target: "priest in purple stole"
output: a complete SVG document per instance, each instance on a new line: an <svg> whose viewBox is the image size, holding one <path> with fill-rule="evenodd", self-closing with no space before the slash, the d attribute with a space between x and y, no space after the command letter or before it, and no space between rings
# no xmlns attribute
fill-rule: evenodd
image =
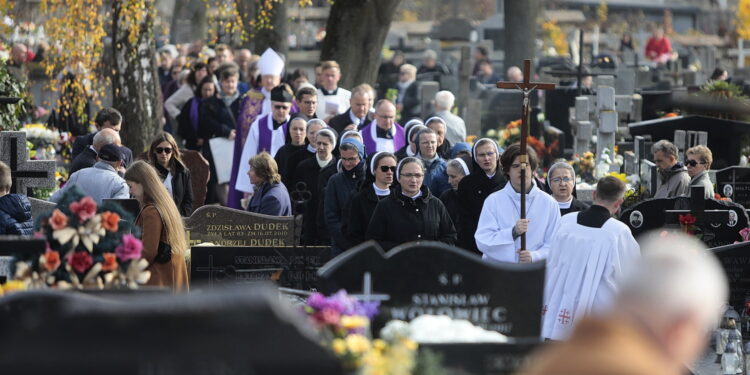
<svg viewBox="0 0 750 375"><path fill-rule="evenodd" d="M280 85L272 89L271 94L271 99L272 107L271 114L262 115L252 124L240 158L245 163L240 163L238 171L235 189L241 192L249 193L253 193L253 185L249 179L248 172L250 167L248 162L251 157L264 151L274 157L276 153L285 143L290 111L292 103L292 96L286 89L284 85Z"/></svg>
<svg viewBox="0 0 750 375"><path fill-rule="evenodd" d="M261 78L262 87L253 89L247 92L241 101L237 122L237 137L235 138L232 169L227 200L227 206L241 210L240 202L243 197L243 192L236 189L239 167L247 165L248 159L240 160L246 140L252 125L260 116L271 113L271 90L280 83L284 62L276 52L269 48L263 54L258 62Z"/></svg>
<svg viewBox="0 0 750 375"><path fill-rule="evenodd" d="M368 155L383 151L393 153L401 148L405 145L404 128L395 122L396 109L392 102L386 99L382 99L376 103L375 108L376 110L375 119L361 129L360 133L362 134L363 142Z"/></svg>

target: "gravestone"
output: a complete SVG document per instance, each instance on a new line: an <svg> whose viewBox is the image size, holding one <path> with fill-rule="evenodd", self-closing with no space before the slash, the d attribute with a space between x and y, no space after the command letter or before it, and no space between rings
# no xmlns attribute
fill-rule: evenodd
<svg viewBox="0 0 750 375"><path fill-rule="evenodd" d="M714 160L711 168L720 169L739 164L741 152L741 141L744 135L750 132L750 123L695 115L691 115L645 121L629 124L630 135L650 135L653 140L666 139L672 141L675 130L696 131L705 131L710 133L707 146L712 152Z"/></svg>
<svg viewBox="0 0 750 375"><path fill-rule="evenodd" d="M695 131L675 130L674 135L674 142L673 142L678 149L678 160L685 160L685 153L688 149L697 145L701 145L706 146L708 141L708 133L704 131Z"/></svg>
<svg viewBox="0 0 750 375"><path fill-rule="evenodd" d="M594 124L589 119L589 98L585 96L575 98L574 117L570 122L573 136L573 155L582 155L586 152L590 151L590 143L593 133Z"/></svg>
<svg viewBox="0 0 750 375"><path fill-rule="evenodd" d="M471 41L472 34L476 32L474 26L466 19L454 17L444 20L437 26L432 34L432 38L437 40L446 41L468 42Z"/></svg>
<svg viewBox="0 0 750 375"><path fill-rule="evenodd" d="M519 339L509 343L490 343L419 344L420 351L429 350L443 356L442 366L446 373L455 374L488 375L509 375L514 374L524 366L528 360L528 355L541 344L538 339Z"/></svg>
<svg viewBox="0 0 750 375"><path fill-rule="evenodd" d="M597 108L598 112L597 121L597 148L596 159L600 161L605 149L609 150L611 158L614 154L615 139L618 122L618 113L615 106L615 94L614 87L610 86L600 86L597 91ZM614 171L618 172L616 164L612 163L610 171Z"/></svg>
<svg viewBox="0 0 750 375"><path fill-rule="evenodd" d="M745 302L750 296L750 242L741 242L733 244L712 248L710 249L718 258L721 263L729 282L730 295L728 303L738 311L743 311Z"/></svg>
<svg viewBox="0 0 750 375"><path fill-rule="evenodd" d="M213 205L200 207L188 218L184 218L188 245L192 246L209 241L215 245L237 247L241 246L264 247L281 247L295 245L295 229L298 233L302 226L296 225L292 216L284 217L264 215Z"/></svg>
<svg viewBox="0 0 750 375"><path fill-rule="evenodd" d="M260 281L272 281L283 287L301 290L312 290L317 284L317 270L330 259L330 247L230 247L194 246L191 250L190 274L191 290L205 288L212 289L228 285L244 285L256 283Z"/></svg>
<svg viewBox="0 0 750 375"><path fill-rule="evenodd" d="M8 235L0 235L0 284L4 284L9 279L13 277L11 271L14 258L27 259L32 259L36 258L44 252L46 248L46 244L44 239L40 239L27 237Z"/></svg>
<svg viewBox="0 0 750 375"><path fill-rule="evenodd" d="M181 149L182 161L190 171L191 175L191 182L193 193L193 209L195 210L204 205L207 192L207 186L210 176L210 167L208 162L200 152L191 150Z"/></svg>
<svg viewBox="0 0 750 375"><path fill-rule="evenodd" d="M415 83L418 84L421 113L422 118L427 118L430 114L434 113L434 105L433 101L437 93L440 89L439 83L430 81L420 81Z"/></svg>
<svg viewBox="0 0 750 375"><path fill-rule="evenodd" d="M483 91L481 95L483 102L481 113L482 113L482 130L496 129L499 127L503 127L511 121L519 120L521 117L518 110L519 104L523 102L523 94L515 90L509 90L493 88L488 90ZM532 106L534 103L534 97L531 98Z"/></svg>
<svg viewBox="0 0 750 375"><path fill-rule="evenodd" d="M368 241L353 248L333 259L318 271L322 292L329 294L343 288L352 293L364 292L364 299L381 299L380 318L385 320L396 319L408 321L424 314L446 315L456 319L464 319L489 330L493 330L512 337L540 337L545 266L543 262L528 264L496 263L488 262L453 246L431 241L409 243L396 247L386 254L374 241Z"/></svg>
<svg viewBox="0 0 750 375"><path fill-rule="evenodd" d="M11 178L12 184L10 193L14 193L32 196L32 188L52 188L56 187L55 172L56 161L52 160L28 160L28 151L26 143L26 136L25 132L19 131L2 131L0 134L0 160L9 166L11 170Z"/></svg>
<svg viewBox="0 0 750 375"><path fill-rule="evenodd" d="M171 295L152 293L130 293L109 299L67 291L44 290L10 294L0 299L0 328L4 339L14 344L3 349L0 365L4 373L13 374L87 373L120 375L129 374L342 374L341 365L332 352L319 345L319 338L302 315L280 300L278 292L270 288L257 287L225 288L206 293Z"/></svg>
<svg viewBox="0 0 750 375"><path fill-rule="evenodd" d="M630 228L632 233L636 238L647 232L664 228L678 229L679 227L675 219L676 214L667 212L673 210L688 210L692 208L690 198L686 197L678 197L662 199L647 199L623 211L618 219L623 222ZM741 205L730 202L708 199L703 201L705 212L709 213L713 210L728 210L725 221L715 222L697 223L702 235L701 240L710 247L721 246L743 240L738 231L748 226L748 216ZM692 212L700 220L701 212Z"/></svg>
<svg viewBox="0 0 750 375"><path fill-rule="evenodd" d="M716 192L722 196L730 199L734 202L740 204L747 209L750 208L750 167L745 167L733 166L716 171Z"/></svg>
<svg viewBox="0 0 750 375"><path fill-rule="evenodd" d="M31 204L32 218L35 219L40 215L48 213L52 211L56 207L56 203L51 202L34 198L28 198Z"/></svg>

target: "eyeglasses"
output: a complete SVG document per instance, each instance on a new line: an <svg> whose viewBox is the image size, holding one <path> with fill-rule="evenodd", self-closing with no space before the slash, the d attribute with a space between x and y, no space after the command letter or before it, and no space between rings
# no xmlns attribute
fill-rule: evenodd
<svg viewBox="0 0 750 375"><path fill-rule="evenodd" d="M280 105L275 105L274 108L278 110L288 110L289 108L288 106Z"/></svg>
<svg viewBox="0 0 750 375"><path fill-rule="evenodd" d="M415 174L409 173L407 174L401 174L401 177L405 178L409 178L420 179L424 177L424 174L414 173Z"/></svg>
<svg viewBox="0 0 750 375"><path fill-rule="evenodd" d="M165 153L168 154L172 153L172 148L170 147L161 148L163 147L156 147L155 150L157 154Z"/></svg>
<svg viewBox="0 0 750 375"><path fill-rule="evenodd" d="M704 162L699 162L695 160L688 160L684 163L688 166L695 167L700 164L700 165L707 164Z"/></svg>
<svg viewBox="0 0 750 375"><path fill-rule="evenodd" d="M568 183L572 181L572 178L568 177L564 177L562 178L559 177L551 179L551 182L557 184L564 183Z"/></svg>
<svg viewBox="0 0 750 375"><path fill-rule="evenodd" d="M389 171L390 171L394 173L396 172L396 167L394 166L380 166L380 170L385 173Z"/></svg>

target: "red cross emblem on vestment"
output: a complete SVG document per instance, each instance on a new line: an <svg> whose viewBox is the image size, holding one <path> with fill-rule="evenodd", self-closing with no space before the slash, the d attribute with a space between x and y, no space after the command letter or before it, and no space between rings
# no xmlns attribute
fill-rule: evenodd
<svg viewBox="0 0 750 375"><path fill-rule="evenodd" d="M567 309L563 309L558 316L559 319L558 319L561 324L566 325L570 323L571 317L570 313Z"/></svg>

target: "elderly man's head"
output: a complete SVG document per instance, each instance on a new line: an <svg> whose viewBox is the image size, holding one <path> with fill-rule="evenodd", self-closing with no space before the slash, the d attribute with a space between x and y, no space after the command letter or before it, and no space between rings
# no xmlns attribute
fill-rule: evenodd
<svg viewBox="0 0 750 375"><path fill-rule="evenodd" d="M520 68L519 68L515 66L511 66L507 71L506 74L506 78L508 81L517 82L522 82L523 80L523 73Z"/></svg>
<svg viewBox="0 0 750 375"><path fill-rule="evenodd" d="M26 45L22 43L16 43L12 45L11 54L11 58L15 64L23 64L27 61L28 49Z"/></svg>
<svg viewBox="0 0 750 375"><path fill-rule="evenodd" d="M648 336L653 338L668 361L677 369L682 369L687 364L692 363L701 355L711 333L717 326L725 302L728 298L727 280L720 264L712 253L707 252L703 243L692 237L674 234L667 235L655 234L641 242L641 259L622 280L618 296L612 310L612 314L621 317L646 331Z"/></svg>
<svg viewBox="0 0 750 375"><path fill-rule="evenodd" d="M110 128L106 128L99 131L94 137L92 142L94 149L98 152L104 145L109 144L121 145L121 140L118 132Z"/></svg>
<svg viewBox="0 0 750 375"><path fill-rule="evenodd" d="M678 156L678 150L676 146L672 143L667 140L661 140L652 145L652 151L655 165L661 170L668 170L674 166L677 162Z"/></svg>

